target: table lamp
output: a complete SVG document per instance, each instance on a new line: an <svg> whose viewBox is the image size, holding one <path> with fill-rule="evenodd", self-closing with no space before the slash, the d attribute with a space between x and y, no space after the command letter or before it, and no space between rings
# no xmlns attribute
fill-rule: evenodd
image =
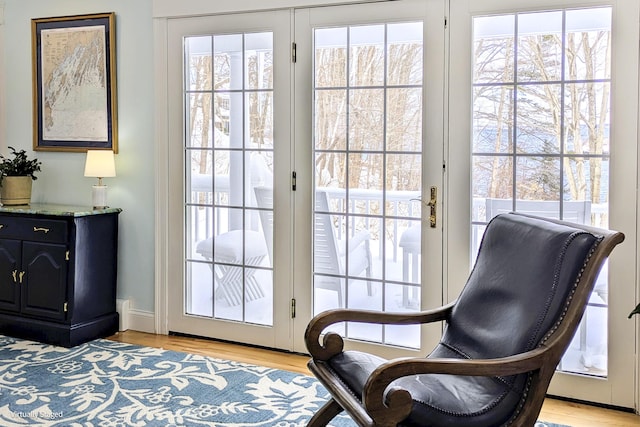
<svg viewBox="0 0 640 427"><path fill-rule="evenodd" d="M107 177L112 177L116 176L115 169L114 153L110 150L87 150L86 160L84 174L85 177L98 177L98 184L92 186L92 204L95 209L107 208L107 186L102 184L102 178Z"/></svg>

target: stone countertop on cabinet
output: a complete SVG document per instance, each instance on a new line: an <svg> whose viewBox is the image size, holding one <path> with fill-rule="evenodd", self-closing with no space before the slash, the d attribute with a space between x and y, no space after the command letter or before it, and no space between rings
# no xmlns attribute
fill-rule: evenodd
<svg viewBox="0 0 640 427"><path fill-rule="evenodd" d="M25 205L20 205L0 206L0 213L33 214L48 215L53 216L76 217L114 213L119 213L123 209L110 207L95 209L90 206L75 206L56 204L33 204Z"/></svg>

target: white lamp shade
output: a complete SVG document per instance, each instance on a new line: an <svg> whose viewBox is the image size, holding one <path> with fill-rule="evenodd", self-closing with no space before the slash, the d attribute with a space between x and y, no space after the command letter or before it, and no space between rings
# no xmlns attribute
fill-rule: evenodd
<svg viewBox="0 0 640 427"><path fill-rule="evenodd" d="M100 178L107 177L112 177L116 176L114 154L112 150L89 150L87 151L84 175L86 177L96 177Z"/></svg>

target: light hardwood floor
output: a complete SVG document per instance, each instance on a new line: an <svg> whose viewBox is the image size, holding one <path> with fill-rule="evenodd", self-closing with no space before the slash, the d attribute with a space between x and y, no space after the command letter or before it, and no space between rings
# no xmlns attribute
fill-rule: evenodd
<svg viewBox="0 0 640 427"><path fill-rule="evenodd" d="M156 335L133 331L127 331L114 334L109 339L122 342L177 351L203 355L276 368L309 375L306 365L309 356L275 351L217 341L187 337ZM581 404L561 401L556 399L547 399L542 409L540 418L549 422L564 424L574 427L602 427L606 426L627 427L640 427L640 416L628 413Z"/></svg>

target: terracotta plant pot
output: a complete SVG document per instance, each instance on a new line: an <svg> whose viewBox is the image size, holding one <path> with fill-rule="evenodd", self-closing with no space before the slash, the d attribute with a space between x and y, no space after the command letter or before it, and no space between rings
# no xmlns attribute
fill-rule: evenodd
<svg viewBox="0 0 640 427"><path fill-rule="evenodd" d="M29 176L7 176L3 178L0 190L0 200L3 205L26 205L30 203L32 187L32 178Z"/></svg>

